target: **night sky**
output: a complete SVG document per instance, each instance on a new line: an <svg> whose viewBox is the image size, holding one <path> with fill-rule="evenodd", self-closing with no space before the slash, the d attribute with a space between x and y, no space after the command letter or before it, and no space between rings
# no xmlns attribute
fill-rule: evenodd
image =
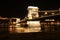
<svg viewBox="0 0 60 40"><path fill-rule="evenodd" d="M52 10L52 9L58 9L60 7L60 1L59 0L8 0L8 2L0 2L0 5L1 6L0 9L1 11L0 11L0 16L3 16L3 17L19 17L19 18L24 18L27 15L27 8L28 6L38 6L40 8L40 10ZM8 14L7 13L8 13ZM6 14L7 14L7 15Z"/></svg>

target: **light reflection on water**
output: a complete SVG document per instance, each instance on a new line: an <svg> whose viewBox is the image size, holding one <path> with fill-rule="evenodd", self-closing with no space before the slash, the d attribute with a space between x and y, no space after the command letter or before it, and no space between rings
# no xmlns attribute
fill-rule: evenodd
<svg viewBox="0 0 60 40"><path fill-rule="evenodd" d="M20 25L15 26L17 25L15 24L11 24L5 23L1 23L0 26L2 29L2 30L6 30L10 33L24 33L35 32L39 32L40 30L40 28L38 27L33 28L31 27L32 28L28 27L23 27Z"/></svg>
<svg viewBox="0 0 60 40"><path fill-rule="evenodd" d="M47 23L41 23L41 28L39 27L35 28L37 27L33 28L32 27L30 28L31 27L26 27L26 28L19 25L16 27L16 25L14 24L15 25L6 23L1 23L0 26L1 27L0 30L2 27L2 30L6 30L10 32L8 33L23 33L36 32L60 32L60 23L59 22L55 23L51 23L53 22L49 23L45 24Z"/></svg>
<svg viewBox="0 0 60 40"><path fill-rule="evenodd" d="M40 28L39 27L37 28L30 28L18 27L10 27L9 30L9 32L21 33L25 33L32 32L40 32Z"/></svg>

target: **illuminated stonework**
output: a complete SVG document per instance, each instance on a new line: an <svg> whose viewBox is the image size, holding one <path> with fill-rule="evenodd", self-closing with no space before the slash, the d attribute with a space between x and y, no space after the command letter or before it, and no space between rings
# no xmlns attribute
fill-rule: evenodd
<svg viewBox="0 0 60 40"><path fill-rule="evenodd" d="M28 6L28 18L31 19L38 17L39 17L38 13L38 9L40 8L33 6Z"/></svg>
<svg viewBox="0 0 60 40"><path fill-rule="evenodd" d="M27 24L29 28L29 32L37 32L41 31L40 25L40 21L27 21ZM38 12L39 10L38 9L40 8L33 6L28 6L28 19L33 19L39 17Z"/></svg>

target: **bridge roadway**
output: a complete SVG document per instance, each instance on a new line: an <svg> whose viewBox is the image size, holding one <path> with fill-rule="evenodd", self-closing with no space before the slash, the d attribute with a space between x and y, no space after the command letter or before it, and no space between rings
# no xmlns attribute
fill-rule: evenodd
<svg viewBox="0 0 60 40"><path fill-rule="evenodd" d="M20 23L33 20L39 20L43 18L52 17L59 16L60 14L59 12L58 14L52 15L45 16L41 17L39 17L32 19L23 19L18 23Z"/></svg>
<svg viewBox="0 0 60 40"><path fill-rule="evenodd" d="M10 33L6 30L2 30L0 27L0 40L60 40L60 32L43 32L31 33Z"/></svg>

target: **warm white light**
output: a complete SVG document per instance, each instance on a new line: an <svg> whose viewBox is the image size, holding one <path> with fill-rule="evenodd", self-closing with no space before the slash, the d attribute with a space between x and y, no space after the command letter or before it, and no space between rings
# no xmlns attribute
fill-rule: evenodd
<svg viewBox="0 0 60 40"><path fill-rule="evenodd" d="M54 13L51 14L54 15Z"/></svg>
<svg viewBox="0 0 60 40"><path fill-rule="evenodd" d="M45 19L45 21L56 21L53 19Z"/></svg>
<svg viewBox="0 0 60 40"><path fill-rule="evenodd" d="M36 26L40 26L40 22L38 21L27 21L27 24L30 26L34 26L32 27Z"/></svg>
<svg viewBox="0 0 60 40"><path fill-rule="evenodd" d="M44 13L47 14L47 12Z"/></svg>
<svg viewBox="0 0 60 40"><path fill-rule="evenodd" d="M28 6L28 8L37 8L39 7L32 6Z"/></svg>

